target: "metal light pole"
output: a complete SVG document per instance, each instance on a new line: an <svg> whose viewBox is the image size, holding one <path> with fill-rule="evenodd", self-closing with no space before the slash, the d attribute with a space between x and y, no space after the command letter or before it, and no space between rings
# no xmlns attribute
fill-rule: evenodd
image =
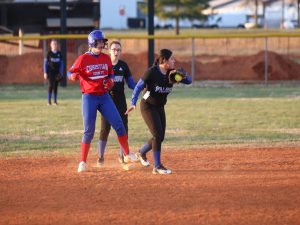
<svg viewBox="0 0 300 225"><path fill-rule="evenodd" d="M148 35L154 35L154 0L148 0ZM154 59L154 39L148 39L148 66L151 67L149 66L153 65Z"/></svg>
<svg viewBox="0 0 300 225"><path fill-rule="evenodd" d="M258 27L258 0L255 0L255 27Z"/></svg>
<svg viewBox="0 0 300 225"><path fill-rule="evenodd" d="M99 0L99 19L98 23L99 23L98 27L100 30L101 26L100 28L101 24L101 0Z"/></svg>
<svg viewBox="0 0 300 225"><path fill-rule="evenodd" d="M299 13L300 8L299 10L300 5L299 7L300 3L300 0L298 0L297 3L297 8L298 22L298 29L300 26L300 19L299 15L300 11Z"/></svg>
<svg viewBox="0 0 300 225"><path fill-rule="evenodd" d="M282 21L281 25L283 29L284 22L285 12L284 14L285 4L285 0L282 0Z"/></svg>
<svg viewBox="0 0 300 225"><path fill-rule="evenodd" d="M66 9L66 0L60 0L60 20L61 30L60 28L61 34L66 34L67 32L66 20L67 16ZM61 82L61 86L65 87L67 85L66 72L67 58L66 56L67 52L66 39L61 39L60 43L61 45L61 49L62 57L64 64L63 74L64 76L63 80Z"/></svg>

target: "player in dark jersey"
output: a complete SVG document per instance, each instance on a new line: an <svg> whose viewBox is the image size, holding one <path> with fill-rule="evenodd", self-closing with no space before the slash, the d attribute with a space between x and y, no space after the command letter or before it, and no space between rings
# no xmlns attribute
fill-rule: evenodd
<svg viewBox="0 0 300 225"><path fill-rule="evenodd" d="M44 80L48 79L48 105L51 105L52 92L53 92L54 104L57 105L57 92L59 81L59 77L63 75L64 62L63 62L61 53L58 49L58 45L57 40L51 40L51 41L50 45L51 49L47 54L46 58L44 60Z"/></svg>
<svg viewBox="0 0 300 225"><path fill-rule="evenodd" d="M161 162L161 145L165 136L166 122L166 118L164 106L167 102L167 96L172 90L173 84L169 82L168 75L174 68L175 60L170 49L161 49L158 58L156 59L155 64L146 71L135 87L131 101L131 105L126 112L127 114L134 109L140 92L144 89L143 96L140 106L142 116L148 127L153 137L148 140L148 141L136 154L143 166L149 166L150 164L145 154L152 149L153 151L154 166L153 171L154 174L169 174L173 172L169 169L165 168ZM192 83L191 77L188 76L179 82L187 85Z"/></svg>
<svg viewBox="0 0 300 225"><path fill-rule="evenodd" d="M68 77L74 81L79 79L80 83L80 87L82 94L82 112L84 128L81 144L81 161L78 167L78 172L83 172L87 170L87 158L90 148L90 144L94 136L97 111L99 111L112 126L117 134L119 142L124 152L124 159L125 163L137 161L135 154L129 152L127 136L125 128L121 118L108 92L114 85L114 78L111 59L107 54L102 53L102 50L107 46L107 40L101 30L94 30L88 35L89 51L78 57L73 65L69 70Z"/></svg>
<svg viewBox="0 0 300 225"><path fill-rule="evenodd" d="M125 113L127 109L126 96L125 98L124 88L125 80L127 85L130 89L134 89L136 84L134 81L127 63L120 59L121 51L121 43L117 41L112 41L109 46L110 56L112 62L114 74L114 84L113 88L109 92L112 98L121 117L126 130L127 136L128 138L128 117ZM103 165L104 161L104 155L105 149L107 142L108 137L111 127L107 120L101 115L101 126L98 149L98 153L99 159L98 157L97 165L99 166ZM121 147L119 161L124 164L123 151Z"/></svg>

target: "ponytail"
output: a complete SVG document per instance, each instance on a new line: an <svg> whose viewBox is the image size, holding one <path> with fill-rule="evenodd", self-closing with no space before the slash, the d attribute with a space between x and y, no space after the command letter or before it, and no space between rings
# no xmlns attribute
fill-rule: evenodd
<svg viewBox="0 0 300 225"><path fill-rule="evenodd" d="M157 57L154 63L154 65L158 65L164 63L164 60L169 60L169 59L172 55L172 51L168 49L161 49L159 53L158 59Z"/></svg>
<svg viewBox="0 0 300 225"><path fill-rule="evenodd" d="M154 63L155 67L157 65L159 65L159 58L157 58Z"/></svg>

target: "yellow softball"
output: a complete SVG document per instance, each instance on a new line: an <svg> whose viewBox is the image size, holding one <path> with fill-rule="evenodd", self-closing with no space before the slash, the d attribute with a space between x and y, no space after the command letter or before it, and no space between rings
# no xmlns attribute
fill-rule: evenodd
<svg viewBox="0 0 300 225"><path fill-rule="evenodd" d="M176 80L174 81L180 82L182 80L182 76L178 74L176 74L174 78Z"/></svg>

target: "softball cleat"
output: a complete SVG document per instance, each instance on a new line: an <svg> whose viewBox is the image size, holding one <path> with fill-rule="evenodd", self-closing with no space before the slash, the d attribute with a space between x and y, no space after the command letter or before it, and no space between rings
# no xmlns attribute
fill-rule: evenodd
<svg viewBox="0 0 300 225"><path fill-rule="evenodd" d="M78 169L78 173L87 171L87 163L86 163L82 161L79 163Z"/></svg>
<svg viewBox="0 0 300 225"><path fill-rule="evenodd" d="M100 167L104 166L104 157L99 157L97 161L97 167Z"/></svg>
<svg viewBox="0 0 300 225"><path fill-rule="evenodd" d="M133 170L135 168L134 165L135 164L131 164L123 163L121 165L123 170L128 171Z"/></svg>
<svg viewBox="0 0 300 225"><path fill-rule="evenodd" d="M124 157L123 156L119 156L118 159L119 163L124 164L125 162L124 161Z"/></svg>
<svg viewBox="0 0 300 225"><path fill-rule="evenodd" d="M135 154L137 158L138 158L142 165L146 167L149 166L150 166L150 164L148 160L147 159L145 154L143 155L139 152L138 152Z"/></svg>
<svg viewBox="0 0 300 225"><path fill-rule="evenodd" d="M124 161L125 163L134 162L138 162L139 160L134 153L129 153L128 155L124 156Z"/></svg>
<svg viewBox="0 0 300 225"><path fill-rule="evenodd" d="M167 174L171 174L172 172L171 170L166 168L162 165L161 165L157 167L154 167L152 173L155 174L163 174L163 175Z"/></svg>

